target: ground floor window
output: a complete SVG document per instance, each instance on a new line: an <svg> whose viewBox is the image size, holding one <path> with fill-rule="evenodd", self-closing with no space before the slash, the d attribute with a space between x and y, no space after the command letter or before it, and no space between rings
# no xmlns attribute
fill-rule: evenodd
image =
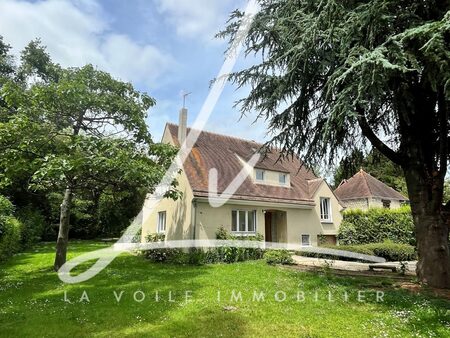
<svg viewBox="0 0 450 338"><path fill-rule="evenodd" d="M158 212L158 216L157 231L159 233L164 233L166 230L166 211L160 211L162 212Z"/></svg>
<svg viewBox="0 0 450 338"><path fill-rule="evenodd" d="M256 232L256 210L232 210L232 232L247 233L252 233Z"/></svg>
<svg viewBox="0 0 450 338"><path fill-rule="evenodd" d="M311 246L310 239L310 235L308 234L302 234L301 237L301 245L304 246Z"/></svg>

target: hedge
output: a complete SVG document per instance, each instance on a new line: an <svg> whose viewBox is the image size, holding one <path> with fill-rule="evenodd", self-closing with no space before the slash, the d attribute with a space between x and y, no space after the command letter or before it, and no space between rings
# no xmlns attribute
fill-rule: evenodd
<svg viewBox="0 0 450 338"><path fill-rule="evenodd" d="M264 258L267 264L272 265L280 264L285 265L289 265L294 264L294 261L290 252L286 250L267 250L264 254Z"/></svg>
<svg viewBox="0 0 450 338"><path fill-rule="evenodd" d="M372 208L367 211L357 210L350 210L344 212L338 235L339 243L346 245L376 243L380 243L386 240L416 246L413 221L409 205L404 207L396 209L376 208Z"/></svg>
<svg viewBox="0 0 450 338"><path fill-rule="evenodd" d="M394 243L388 240L381 243L375 243L354 245L324 246L324 247L332 249L348 251L385 258L388 261L409 261L417 259L417 254L413 245ZM299 255L318 258L323 258L345 260L354 260L350 258L309 252L298 252Z"/></svg>
<svg viewBox="0 0 450 338"><path fill-rule="evenodd" d="M160 248L145 251L141 253L152 262L169 262L179 264L189 264L194 265L216 263L230 263L251 260L262 259L265 250L258 248L244 248L240 247L222 246L224 247L206 248L191 248L188 252L177 248ZM224 228L220 227L216 233L216 239L227 240L239 240L262 241L264 237L258 233L253 236L235 236L231 234ZM146 236L146 242L163 242L166 235L153 233Z"/></svg>

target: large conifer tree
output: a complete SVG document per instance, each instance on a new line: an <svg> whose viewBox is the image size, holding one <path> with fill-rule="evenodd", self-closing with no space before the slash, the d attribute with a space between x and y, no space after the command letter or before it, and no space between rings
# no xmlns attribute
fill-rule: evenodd
<svg viewBox="0 0 450 338"><path fill-rule="evenodd" d="M243 113L255 111L270 122L270 130L275 133L272 142L286 151L300 153L307 162L312 163L325 157L332 159L338 154L363 147L367 141L392 161L402 167L407 184L416 230L419 259L417 272L421 281L435 287L450 287L450 267L448 242L449 226L449 214L442 202L444 181L449 159L450 46L450 24L449 1L377 0L364 1L308 0L260 0L261 10L257 15L244 42L248 54L259 54L261 62L232 75L231 80L238 86L250 87L249 95L239 101ZM227 27L218 35L231 39L236 35L239 22L246 19L240 11L234 11Z"/></svg>

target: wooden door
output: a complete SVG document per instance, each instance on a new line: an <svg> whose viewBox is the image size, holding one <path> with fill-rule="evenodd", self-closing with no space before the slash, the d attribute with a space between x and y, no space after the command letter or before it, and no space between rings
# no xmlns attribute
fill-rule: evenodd
<svg viewBox="0 0 450 338"><path fill-rule="evenodd" d="M266 212L265 215L265 241L270 242L272 242L272 213L270 212Z"/></svg>

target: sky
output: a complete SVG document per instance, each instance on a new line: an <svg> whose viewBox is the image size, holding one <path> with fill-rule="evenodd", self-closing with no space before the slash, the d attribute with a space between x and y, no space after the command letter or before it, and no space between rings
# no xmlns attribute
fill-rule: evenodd
<svg viewBox="0 0 450 338"><path fill-rule="evenodd" d="M210 89L210 82L217 74L224 60L224 53L227 46L225 41L217 39L213 36L224 27L229 14L233 9L246 7L246 0L52 0L33 1L0 0L0 34L13 48L12 53L17 56L26 44L33 39L40 38L54 61L66 67L81 66L90 63L119 79L131 82L138 90L146 92L156 100L156 106L151 108L148 113L147 123L154 140L159 142L166 122L178 123L178 113L182 105L181 92L191 92L187 99L188 125L193 123ZM235 101L245 96L245 90L238 90L228 83L206 126L207 130L259 141L266 140L266 130L263 121L254 122L256 114L241 118L238 108L233 107ZM253 62L241 58L236 67Z"/></svg>

